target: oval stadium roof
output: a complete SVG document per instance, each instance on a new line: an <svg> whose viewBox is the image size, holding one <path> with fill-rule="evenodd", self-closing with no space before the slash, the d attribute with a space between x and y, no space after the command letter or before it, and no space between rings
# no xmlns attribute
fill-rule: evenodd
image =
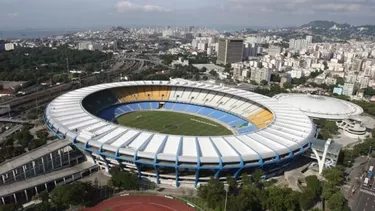
<svg viewBox="0 0 375 211"><path fill-rule="evenodd" d="M258 94L238 89L190 81L130 81L116 83L102 84L78 89L67 93L53 100L46 109L46 121L48 125L68 139L86 146L92 146L109 152L148 159L157 159L169 161L192 162L209 163L247 161L252 161L258 159L271 159L278 155L283 155L294 152L303 152L304 147L309 144L314 134L315 129L309 117L299 110L281 101ZM170 135L130 128L101 119L85 110L81 101L88 95L101 90L127 86L163 86L192 88L216 93L215 95L229 96L235 102L253 102L259 104L270 110L274 116L273 121L267 126L249 133L240 135L216 136L186 136ZM189 103L199 104L199 102L193 102L190 98Z"/></svg>
<svg viewBox="0 0 375 211"><path fill-rule="evenodd" d="M302 94L280 94L273 97L282 103L288 104L299 109L307 115L312 118L332 119L337 120L342 119L346 119L353 116L359 115L363 113L363 109L359 106L353 103L343 100L338 99L336 98L318 95Z"/></svg>

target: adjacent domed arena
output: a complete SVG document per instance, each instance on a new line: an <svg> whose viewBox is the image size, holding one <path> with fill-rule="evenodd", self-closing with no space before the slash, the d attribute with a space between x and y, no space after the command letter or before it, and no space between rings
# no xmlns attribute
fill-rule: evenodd
<svg viewBox="0 0 375 211"><path fill-rule="evenodd" d="M298 109L271 98L247 91L222 86L182 80L170 81L134 81L104 84L87 87L69 92L53 100L46 109L45 116L48 127L55 132L58 137L71 140L73 145L85 152L88 158L104 169L117 165L129 171L134 170L141 177L146 177L154 182L175 185L192 185L196 186L209 180L211 176L224 180L229 175L237 178L244 172L250 173L257 168L262 168L267 175L277 172L310 147L310 141L314 135L315 129L310 119Z"/></svg>

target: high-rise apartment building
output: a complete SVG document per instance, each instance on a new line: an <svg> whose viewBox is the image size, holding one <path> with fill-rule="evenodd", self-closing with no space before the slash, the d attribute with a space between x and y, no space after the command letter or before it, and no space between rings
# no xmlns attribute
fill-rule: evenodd
<svg viewBox="0 0 375 211"><path fill-rule="evenodd" d="M266 80L268 84L270 81L272 71L270 69L266 68L261 68L263 69L252 69L251 72L250 80L252 80L258 83L259 84L264 80L265 82Z"/></svg>
<svg viewBox="0 0 375 211"><path fill-rule="evenodd" d="M243 51L243 40L241 39L227 39L221 38L223 39L219 39L219 45L217 61L218 64L224 64L224 65L232 63L240 62L242 61Z"/></svg>
<svg viewBox="0 0 375 211"><path fill-rule="evenodd" d="M355 92L355 83L344 83L343 90L342 94L346 96L350 96L354 94Z"/></svg>

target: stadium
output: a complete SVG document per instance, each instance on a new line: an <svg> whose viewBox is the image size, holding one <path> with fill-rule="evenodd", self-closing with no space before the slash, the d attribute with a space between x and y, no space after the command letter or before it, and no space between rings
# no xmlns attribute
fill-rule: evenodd
<svg viewBox="0 0 375 211"><path fill-rule="evenodd" d="M59 138L71 140L73 145L81 150L89 160L97 164L103 169L107 170L115 165L129 171L134 171L138 176L159 183L180 186L197 186L208 181L211 175L224 181L229 174L238 180L243 172L250 173L260 167L269 176L281 170L293 160L310 148L315 132L315 128L309 117L298 109L265 96L234 88L183 80L172 80L170 81L134 81L103 84L83 88L66 93L52 101L46 108L45 119L47 125Z"/></svg>

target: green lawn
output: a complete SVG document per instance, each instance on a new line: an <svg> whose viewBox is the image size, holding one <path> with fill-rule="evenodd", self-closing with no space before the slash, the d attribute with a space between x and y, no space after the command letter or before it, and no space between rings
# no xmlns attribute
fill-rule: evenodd
<svg viewBox="0 0 375 211"><path fill-rule="evenodd" d="M118 124L134 128L142 129L161 133L177 135L205 136L225 135L229 135L233 134L231 130L228 129L224 126L212 120L197 116L183 113L172 112L168 111L137 111L139 112L134 112L120 116L117 120Z"/></svg>

